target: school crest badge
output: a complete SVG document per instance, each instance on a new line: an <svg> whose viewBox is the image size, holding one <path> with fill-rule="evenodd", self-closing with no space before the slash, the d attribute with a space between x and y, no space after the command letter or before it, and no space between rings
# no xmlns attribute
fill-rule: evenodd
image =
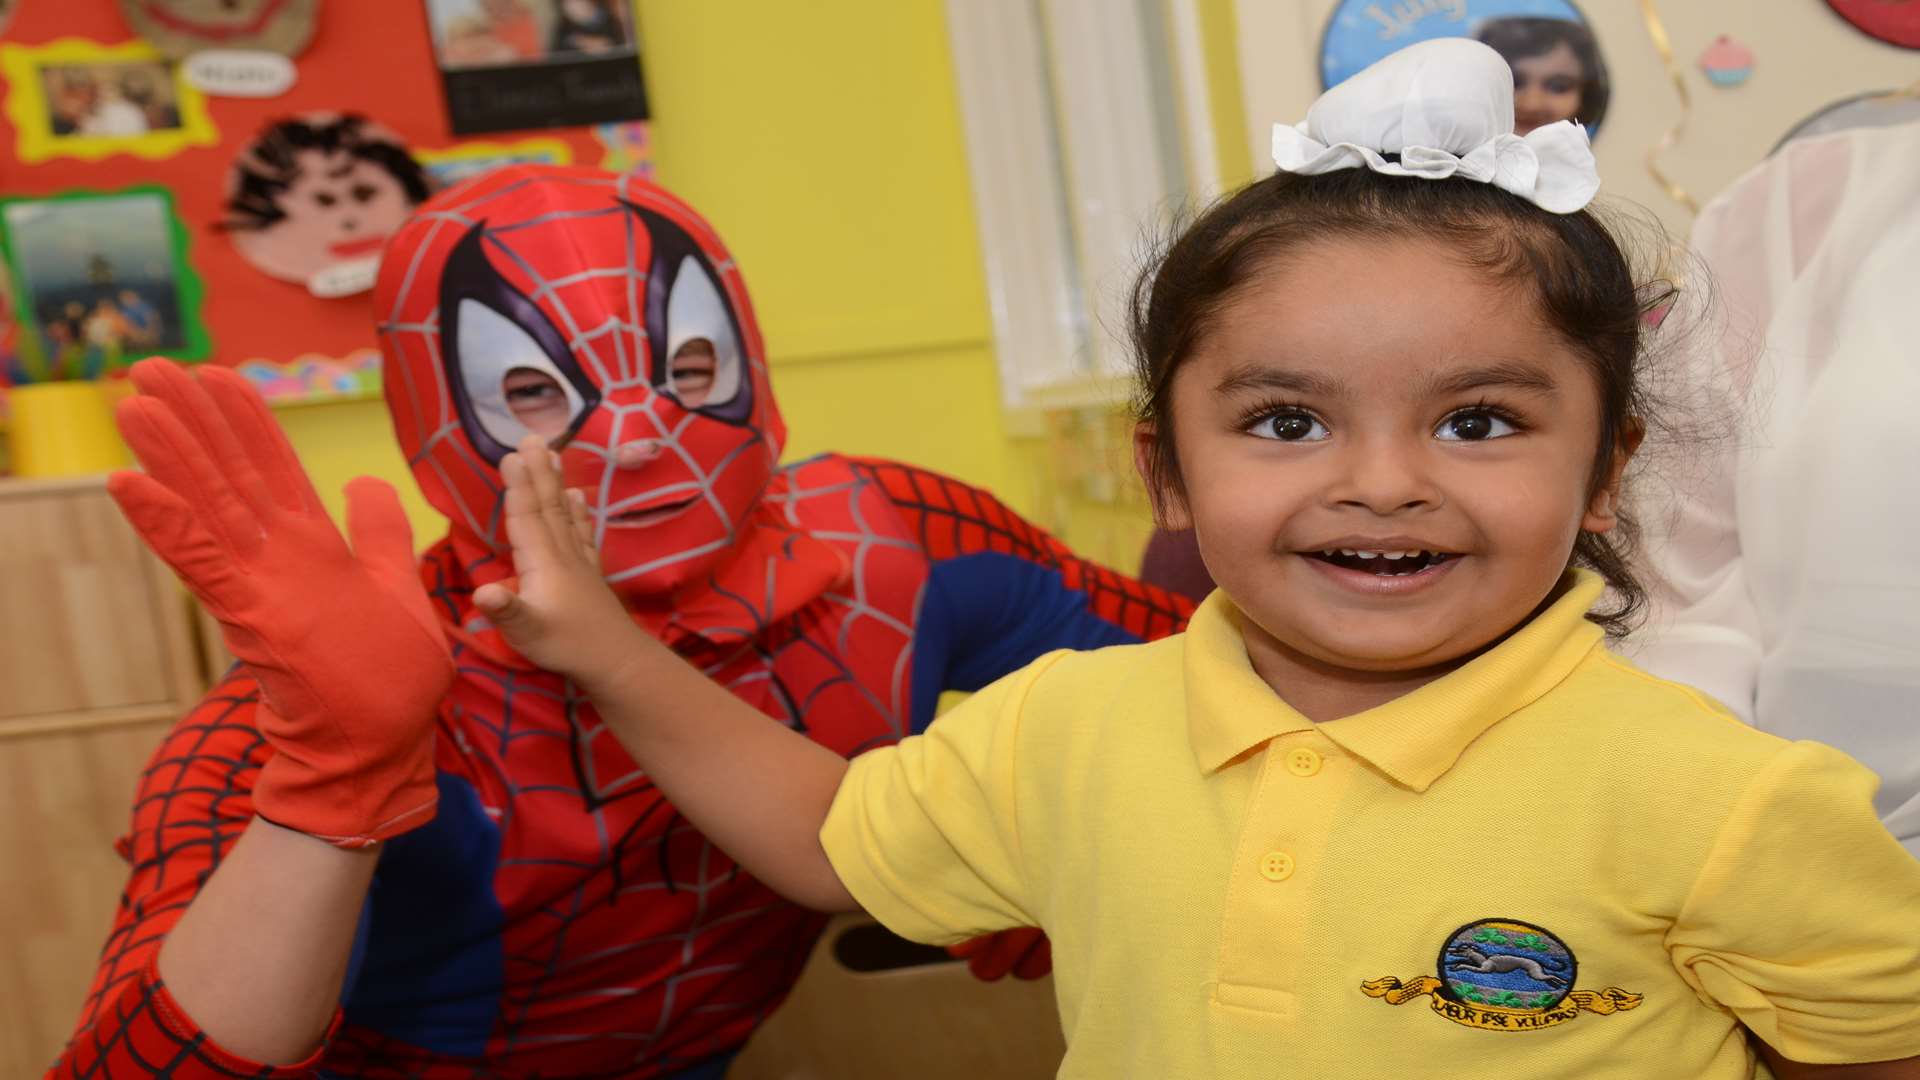
<svg viewBox="0 0 1920 1080"><path fill-rule="evenodd" d="M1606 1015L1639 1007L1643 996L1614 987L1596 991L1575 989L1579 965L1570 947L1548 930L1525 922L1498 918L1473 921L1451 934L1441 948L1434 976L1420 976L1405 982L1391 975L1361 983L1362 993L1397 1006L1429 994L1432 1011L1457 1024L1491 1031L1524 1031L1548 1028L1576 1019L1583 1011Z"/></svg>

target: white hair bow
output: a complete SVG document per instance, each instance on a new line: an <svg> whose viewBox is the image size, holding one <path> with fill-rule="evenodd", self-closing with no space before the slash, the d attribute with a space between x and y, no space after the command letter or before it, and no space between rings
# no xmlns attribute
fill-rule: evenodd
<svg viewBox="0 0 1920 1080"><path fill-rule="evenodd" d="M1513 134L1513 76L1505 61L1491 47L1467 39L1447 38L1418 43L1388 56L1321 95L1300 125L1275 125L1272 146L1274 162L1281 171L1309 175L1363 166L1381 174L1439 179L1457 175L1497 186L1554 213L1570 213L1587 206L1601 185L1585 128L1567 120L1543 126L1522 137Z"/></svg>

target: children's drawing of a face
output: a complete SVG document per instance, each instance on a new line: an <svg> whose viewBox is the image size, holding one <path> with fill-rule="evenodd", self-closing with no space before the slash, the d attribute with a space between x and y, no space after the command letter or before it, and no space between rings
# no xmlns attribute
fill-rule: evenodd
<svg viewBox="0 0 1920 1080"><path fill-rule="evenodd" d="M303 50L313 36L319 0L121 0L120 6L132 29L171 59L177 60L202 49L262 50L293 57Z"/></svg>
<svg viewBox="0 0 1920 1080"><path fill-rule="evenodd" d="M242 255L261 271L282 280L311 284L316 274L338 265L376 258L387 237L430 192L427 176L393 134L358 117L320 114L279 121L241 153L229 178L226 230Z"/></svg>

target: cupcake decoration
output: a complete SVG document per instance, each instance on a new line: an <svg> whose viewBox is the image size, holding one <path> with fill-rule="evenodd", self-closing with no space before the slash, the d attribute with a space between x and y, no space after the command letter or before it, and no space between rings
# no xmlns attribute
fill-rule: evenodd
<svg viewBox="0 0 1920 1080"><path fill-rule="evenodd" d="M1754 63L1754 55L1751 49L1728 35L1722 34L1700 54L1698 65L1713 85L1720 87L1731 87L1741 85L1750 77Z"/></svg>

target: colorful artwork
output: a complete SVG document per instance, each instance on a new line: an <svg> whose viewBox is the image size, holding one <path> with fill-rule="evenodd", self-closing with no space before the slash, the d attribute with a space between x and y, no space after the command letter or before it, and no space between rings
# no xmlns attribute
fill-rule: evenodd
<svg viewBox="0 0 1920 1080"><path fill-rule="evenodd" d="M525 139L513 142L487 142L465 143L441 149L415 151L414 155L439 187L448 186L505 165L518 164L539 164L566 165L572 163L572 149L565 141L549 137Z"/></svg>
<svg viewBox="0 0 1920 1080"><path fill-rule="evenodd" d="M649 122L644 121L600 124L594 128L594 134L606 151L599 164L601 168L611 171L636 173L649 177L653 170Z"/></svg>
<svg viewBox="0 0 1920 1080"><path fill-rule="evenodd" d="M590 124L647 118L648 113L630 7L626 0L425 0L439 66L442 70L451 125L456 134Z"/></svg>
<svg viewBox="0 0 1920 1080"><path fill-rule="evenodd" d="M229 172L225 218L219 225L250 264L273 277L306 285L316 296L348 295L370 289L379 254L388 235L432 192L429 178L395 133L354 114L312 113L277 120L241 150Z"/></svg>
<svg viewBox="0 0 1920 1080"><path fill-rule="evenodd" d="M376 349L368 348L339 359L308 355L286 363L254 359L235 366L236 370L251 382L269 402L276 404L378 399L381 395L381 353Z"/></svg>
<svg viewBox="0 0 1920 1080"><path fill-rule="evenodd" d="M201 94L179 77L176 67L143 41L108 47L77 39L66 39L41 47L0 45L0 69L8 80L7 113L17 132L16 158L30 164L65 155L94 161L118 153L151 159L170 156L189 146L212 145L219 140Z"/></svg>
<svg viewBox="0 0 1920 1080"><path fill-rule="evenodd" d="M1710 83L1719 87L1733 87L1743 84L1751 75L1754 63L1754 55L1751 49L1730 36L1722 34L1699 55L1698 64Z"/></svg>
<svg viewBox="0 0 1920 1080"><path fill-rule="evenodd" d="M0 87L15 135L0 148L0 258L10 272L0 286L0 382L86 377L152 352L251 368L280 400L365 394L371 378L357 360L377 344L368 293L385 233L428 193L506 163L591 163L608 151L589 125L464 139L450 126L431 19L423 6L287 0L0 1ZM91 278L84 260L77 276L41 245L33 204L57 205L65 195L118 198L139 192L152 213L124 238L134 253L109 252ZM556 46L555 0L523 0L537 32L523 71L552 82L571 76L575 62L599 62L593 33L568 32ZM88 237L89 218L56 208L41 218L72 223L70 241ZM131 300L108 291L152 262L170 269L133 283ZM617 13L628 58L612 62L638 79L624 4ZM16 202L13 224L29 236L23 253L3 217ZM490 78L509 68L473 68L470 73Z"/></svg>
<svg viewBox="0 0 1920 1080"><path fill-rule="evenodd" d="M1573 119L1594 132L1602 124L1610 96L1610 81L1602 53L1582 13L1568 0L1342 0L1325 27L1320 53L1323 86L1330 87L1405 46L1439 37L1472 37L1493 47L1507 59L1515 74L1515 132L1521 136L1541 125Z"/></svg>
<svg viewBox="0 0 1920 1080"><path fill-rule="evenodd" d="M120 0L121 10L133 31L175 61L204 49L265 51L291 57L300 53L313 37L319 0Z"/></svg>
<svg viewBox="0 0 1920 1080"><path fill-rule="evenodd" d="M99 377L130 365L134 359L155 354L196 360L207 355L210 345L199 316L201 286L187 259L187 233L175 215L170 194L158 188L135 188L115 193L74 193L53 198L0 200L0 213L19 327L11 382L22 383Z"/></svg>

